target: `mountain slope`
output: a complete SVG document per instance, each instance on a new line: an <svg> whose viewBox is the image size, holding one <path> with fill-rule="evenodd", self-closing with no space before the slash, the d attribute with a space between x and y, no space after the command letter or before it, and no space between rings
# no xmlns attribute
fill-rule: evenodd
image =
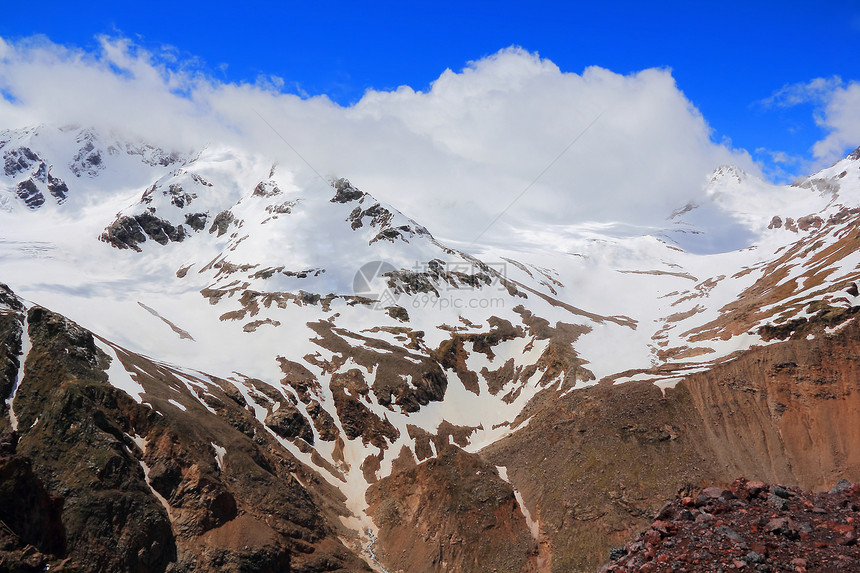
<svg viewBox="0 0 860 573"><path fill-rule="evenodd" d="M213 379L192 377L103 341L62 317L35 305L27 311L18 305L8 315L27 328L18 332L18 347L24 335L29 343L21 384L15 388L13 422L19 437L13 453L33 467L35 478L59 499L65 549L37 543L38 549L69 559L66 565L87 570L154 571L194 571L207 570L260 571L301 571L370 570L337 539L345 534L336 517L346 513L341 494L322 485L314 472L272 444L263 428L244 407L246 401L230 384ZM112 385L136 385L147 399L115 389ZM1 425L8 431L10 422L4 417ZM7 300L16 300L6 291Z"/></svg>
<svg viewBox="0 0 860 573"><path fill-rule="evenodd" d="M43 433L41 415L75 424L50 408L83 392L87 412L107 409L116 441L82 455L99 457L113 447L119 474L108 490L133 491L162 529L158 567L213 567L221 559L238 564L250 560L307 571L384 565L413 570L417 564L399 556L399 539L410 531L426 556L458 537L463 548L432 559L428 570L469 566L480 554L467 524L476 517L499 533L498 545L516 547L498 566L543 571L596 565L597 553L582 554L597 530L614 538L639 526L642 513L683 484L733 478L744 469L767 481L814 479L798 467L820 467L815 488L840 472L858 472L850 456L810 459L788 442L767 442L772 468L741 457L749 431L786 432L775 413L744 402L736 407L759 425L735 417L717 433L712 411L727 398L718 376L738 376L757 393L780 392L741 365L792 351L777 374L793 384L804 383L799 368L824 369L833 380L851 371L850 365L825 361L844 332L852 333L857 304L856 228L860 211L860 159L854 155L791 187L774 187L726 166L713 173L702 201L671 213L664 230L631 236L589 225L516 233L505 246L473 246L471 254L447 245L414 220L341 178L327 183L314 173L287 169L264 158L212 145L196 152L175 152L86 129L39 127L0 135L5 171L0 180L0 274L36 318L25 321L22 304L9 302L3 316L5 360L0 360L0 388L10 400L8 423L20 432L19 452L49 491L73 491L38 472L64 474L82 435L52 425ZM651 480L643 473L640 496L609 498L589 487L585 510L601 527L573 526L562 510L569 491L542 477L574 472L602 486L628 471L606 460L619 447L638 472L666 441L674 458L702 460L698 470L673 466ZM487 496L461 499L447 511L416 513L413 486L432 492L456 486L473 469L486 476ZM46 321L65 333L66 347L84 348L73 368L39 353L46 334L32 326ZM253 556L233 547L239 528L255 532ZM45 403L50 379L70 379L70 392ZM34 454L53 439L66 457L52 462ZM587 420L568 445L559 429L570 418ZM820 407L814 394L796 410L801 417ZM811 425L808 439L821 444L828 428ZM69 554L98 569L94 556L78 554L73 543ZM63 514L68 536L84 547L78 532ZM33 372L18 365L31 357L45 362ZM61 198L48 187L59 179L68 187ZM550 443L569 454L551 463ZM132 556L110 566L138 568ZM615 428L622 412L632 429ZM226 553L206 553L215 541ZM736 470L726 475L715 457ZM848 401L855 389L839 386Z"/></svg>

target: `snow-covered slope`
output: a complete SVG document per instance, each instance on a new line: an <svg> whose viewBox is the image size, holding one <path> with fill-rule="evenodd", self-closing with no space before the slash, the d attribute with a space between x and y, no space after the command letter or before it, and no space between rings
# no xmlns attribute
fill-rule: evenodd
<svg viewBox="0 0 860 573"><path fill-rule="evenodd" d="M706 203L685 205L667 216L666 229L619 237L597 225L517 231L506 245L469 247L469 253L447 246L414 220L342 179L328 183L314 173L286 171L267 159L216 146L183 154L85 129L41 127L0 133L4 171L0 179L0 279L25 299L63 314L115 345L154 358L189 380L228 379L280 444L346 494L356 530L372 526L363 513L367 485L388 474L396 460L420 460L436 454L435 440L452 441L473 452L529 421L528 403L602 380L650 379L665 387L751 346L798 334L815 319L838 325L857 303L860 160L855 153L830 168L786 188L770 185L729 166L718 169L707 182ZM116 372L118 388L139 384Z"/></svg>

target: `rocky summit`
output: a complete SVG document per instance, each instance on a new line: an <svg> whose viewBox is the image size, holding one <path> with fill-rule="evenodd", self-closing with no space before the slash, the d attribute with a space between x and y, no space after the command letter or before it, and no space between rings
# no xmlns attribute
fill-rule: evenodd
<svg viewBox="0 0 860 573"><path fill-rule="evenodd" d="M341 173L330 180L243 149L217 145L185 151L87 127L43 125L0 133L0 570L110 572L366 572L823 571L858 571L857 517L860 448L860 151L791 185L772 185L727 165L708 176L704 194L670 209L663 227L621 234L587 225L558 226L550 236L527 232L493 244L448 243L420 221Z"/></svg>

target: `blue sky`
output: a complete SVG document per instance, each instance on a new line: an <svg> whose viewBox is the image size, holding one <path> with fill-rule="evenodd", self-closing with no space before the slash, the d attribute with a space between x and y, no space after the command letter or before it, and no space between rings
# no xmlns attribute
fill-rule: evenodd
<svg viewBox="0 0 860 573"><path fill-rule="evenodd" d="M762 149L808 159L812 145L826 134L814 119L822 103L806 91L788 106L784 97L764 103L783 87L838 76L845 82L860 80L860 3L846 0L811 2L540 2L363 2L208 4L189 2L40 2L37 8L23 1L4 5L0 36L12 41L42 33L55 43L96 51L98 35L124 36L153 51L169 45L181 60L193 58L214 77L231 82L253 81L262 75L283 78L285 91L314 95L325 94L342 105L356 102L369 87L384 90L404 84L423 90L447 68L460 71L466 64L514 44L550 60L566 72L580 73L588 66L597 65L624 74L652 67L670 68L680 90L698 108L713 129L715 142L728 140L773 168L778 167ZM791 174L791 163L782 166Z"/></svg>

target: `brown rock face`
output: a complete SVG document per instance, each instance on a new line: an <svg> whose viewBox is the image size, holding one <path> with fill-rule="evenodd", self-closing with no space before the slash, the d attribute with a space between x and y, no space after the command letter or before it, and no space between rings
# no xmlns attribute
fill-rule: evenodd
<svg viewBox="0 0 860 573"><path fill-rule="evenodd" d="M852 358L860 352L860 325L854 320L836 335L808 340L793 340L749 351L739 358L707 372L690 376L686 381L693 403L703 422L702 427L718 464L729 474L753 476L763 481L786 483L810 490L818 490L828 487L843 475L860 477L860 450L856 446L860 441L860 365Z"/></svg>
<svg viewBox="0 0 860 573"><path fill-rule="evenodd" d="M336 355L330 363L318 363L322 368L333 371L339 368L348 356L357 364L369 372L375 369L375 375L369 386L380 404L392 410L397 407L406 412L415 412L432 401L442 401L447 387L447 380L439 364L422 352L411 352L381 340L333 327L328 321L307 323L319 335L313 341ZM412 333L419 339L424 333ZM306 360L313 360L314 356L305 356Z"/></svg>
<svg viewBox="0 0 860 573"><path fill-rule="evenodd" d="M535 544L510 486L500 478L496 469L479 457L452 446L441 452L438 457L383 480L369 489L367 496L374 522L381 528L375 553L388 570L415 573L450 571L483 571L512 572L527 571L535 552Z"/></svg>
<svg viewBox="0 0 860 573"><path fill-rule="evenodd" d="M331 388L336 409L347 437L351 439L361 436L363 442L372 444L382 449L388 448L384 438L394 442L400 434L397 430L387 419L383 419L374 414L361 400L366 397L370 390L360 370L352 369L344 373L339 373L332 376Z"/></svg>
<svg viewBox="0 0 860 573"><path fill-rule="evenodd" d="M5 434L0 437L0 518L6 529L17 537L17 545L23 546L32 545L45 554L62 555L65 551L65 532L61 519L63 498L50 496L41 480L34 474L29 460L14 454L17 438L14 434Z"/></svg>
<svg viewBox="0 0 860 573"><path fill-rule="evenodd" d="M107 365L107 356L96 348L92 335L63 318L40 307L33 307L28 314L28 330L33 347L27 357L24 378L15 400L15 407L22 430L17 453L31 462L34 473L50 493L63 496L62 522L66 537L66 553L82 570L161 571L175 558L176 551L167 514L149 491L139 464L126 447L124 433L131 432L131 420L145 421L152 411L136 404L126 395L105 384L107 378L103 370Z"/></svg>
<svg viewBox="0 0 860 573"><path fill-rule="evenodd" d="M281 400L279 409L270 413L265 420L266 425L271 428L280 436L286 438L301 438L309 444L313 444L314 440L313 433L310 424L306 418L301 414L296 406L287 401Z"/></svg>
<svg viewBox="0 0 860 573"><path fill-rule="evenodd" d="M350 534L341 528L338 516L346 514L342 495L285 451L263 425L243 407L241 395L223 390L216 382L200 380L206 389L187 387L170 369L113 346L124 369L133 369L146 391L142 405L108 383L106 371L110 359L98 346L92 334L59 315L35 306L26 314L31 347L14 405L22 433L16 448L0 445L0 519L9 527L0 529L0 565L24 563L13 570L61 570L59 563L80 572L277 572L370 571L366 564L338 540ZM0 341L16 335L8 323L0 323ZM0 347L0 363L6 364L17 348ZM19 326L25 313L17 311L12 314ZM43 553L24 549L29 542Z"/></svg>
<svg viewBox="0 0 860 573"><path fill-rule="evenodd" d="M826 489L842 476L858 482L860 476L860 374L854 358L860 349L860 326L854 321L835 334L807 340L792 340L750 350L708 372L692 375L664 394L650 383L632 382L617 386L600 385L571 393L544 406L531 419L528 426L480 452L493 465L506 466L512 483L521 493L532 516L540 522L540 543L551 552L551 572L592 571L606 560L609 547L621 545L637 530L644 529L666 500L709 484L729 485L736 475L814 490Z"/></svg>

